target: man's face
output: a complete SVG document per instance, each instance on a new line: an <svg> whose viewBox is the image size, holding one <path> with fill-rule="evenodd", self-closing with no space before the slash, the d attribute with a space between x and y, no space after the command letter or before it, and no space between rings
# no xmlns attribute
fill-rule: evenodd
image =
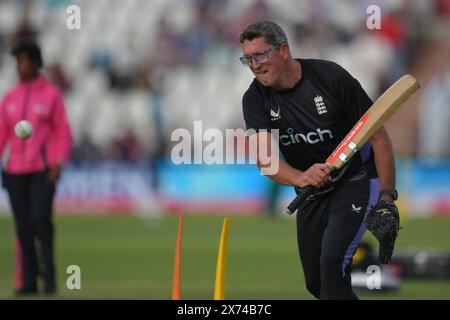
<svg viewBox="0 0 450 320"><path fill-rule="evenodd" d="M267 61L263 63L258 63L252 58L249 66L258 81L265 86L272 86L276 85L280 77L284 62L286 59L280 51L267 42L263 37L259 37L252 40L244 40L241 46L244 56L249 55L261 55L269 49L271 49L266 55Z"/></svg>
<svg viewBox="0 0 450 320"><path fill-rule="evenodd" d="M24 81L27 81L32 79L35 78L38 73L39 68L38 68L37 64L32 61L26 54L19 54L17 57L17 68L20 79Z"/></svg>

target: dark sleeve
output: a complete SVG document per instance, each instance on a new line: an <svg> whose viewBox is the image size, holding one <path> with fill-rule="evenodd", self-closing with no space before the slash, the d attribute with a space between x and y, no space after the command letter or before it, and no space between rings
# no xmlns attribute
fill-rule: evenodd
<svg viewBox="0 0 450 320"><path fill-rule="evenodd" d="M339 100L341 105L345 111L345 117L352 125L356 123L368 109L372 106L373 102L364 90L358 81L354 78L344 69L340 67L336 83L337 96Z"/></svg>
<svg viewBox="0 0 450 320"><path fill-rule="evenodd" d="M254 86L252 85L246 92L243 97L242 101L243 109L243 114L247 130L252 129L258 132L262 129L270 130L271 128L270 115L265 111L263 99Z"/></svg>

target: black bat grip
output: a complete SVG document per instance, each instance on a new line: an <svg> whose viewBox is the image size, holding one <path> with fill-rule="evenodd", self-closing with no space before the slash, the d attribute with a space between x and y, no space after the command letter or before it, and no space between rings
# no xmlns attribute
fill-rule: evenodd
<svg viewBox="0 0 450 320"><path fill-rule="evenodd" d="M286 214L292 215L298 208L303 201L310 195L314 192L315 188L316 187L311 186L307 186L299 189L298 193L296 197L288 206L285 211Z"/></svg>

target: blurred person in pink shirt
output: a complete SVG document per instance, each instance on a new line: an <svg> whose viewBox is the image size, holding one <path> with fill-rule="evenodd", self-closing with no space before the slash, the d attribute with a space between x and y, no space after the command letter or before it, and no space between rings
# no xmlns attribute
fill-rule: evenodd
<svg viewBox="0 0 450 320"><path fill-rule="evenodd" d="M17 68L20 79L16 86L6 93L0 104L0 154L3 160L2 167L2 185L8 192L22 258L23 280L16 293L20 295L38 293L37 277L42 274L45 294L54 294L56 290L56 281L53 251L54 229L52 222L53 201L57 182L60 177L64 163L69 161L72 139L62 95L57 87L49 83L40 73L43 64L40 47L35 43L30 41L24 41L17 44L11 52L17 61ZM15 135L14 128L17 122L24 119L32 124L33 130L32 135L24 141Z"/></svg>

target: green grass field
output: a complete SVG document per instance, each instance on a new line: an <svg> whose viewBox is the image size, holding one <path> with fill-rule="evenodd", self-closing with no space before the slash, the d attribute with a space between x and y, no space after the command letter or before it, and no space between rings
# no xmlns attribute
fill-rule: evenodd
<svg viewBox="0 0 450 320"><path fill-rule="evenodd" d="M56 255L59 283L58 299L169 299L171 295L173 264L178 218L174 216L155 218L145 218L134 216L59 216L54 219L57 230ZM312 299L304 287L304 281L298 258L295 236L295 222L293 218L272 219L249 216L232 216L229 236L226 299ZM216 260L223 217L205 216L186 216L183 233L181 299L211 299L213 295ZM450 251L450 219L434 218L430 219L405 219L396 250L411 248L437 249ZM410 281L403 281L400 290L394 293L369 292L360 294L361 299L450 299L450 281ZM10 217L1 217L0 222L0 299L13 299L13 223ZM81 269L81 290L66 290L66 268L70 265L78 265Z"/></svg>

